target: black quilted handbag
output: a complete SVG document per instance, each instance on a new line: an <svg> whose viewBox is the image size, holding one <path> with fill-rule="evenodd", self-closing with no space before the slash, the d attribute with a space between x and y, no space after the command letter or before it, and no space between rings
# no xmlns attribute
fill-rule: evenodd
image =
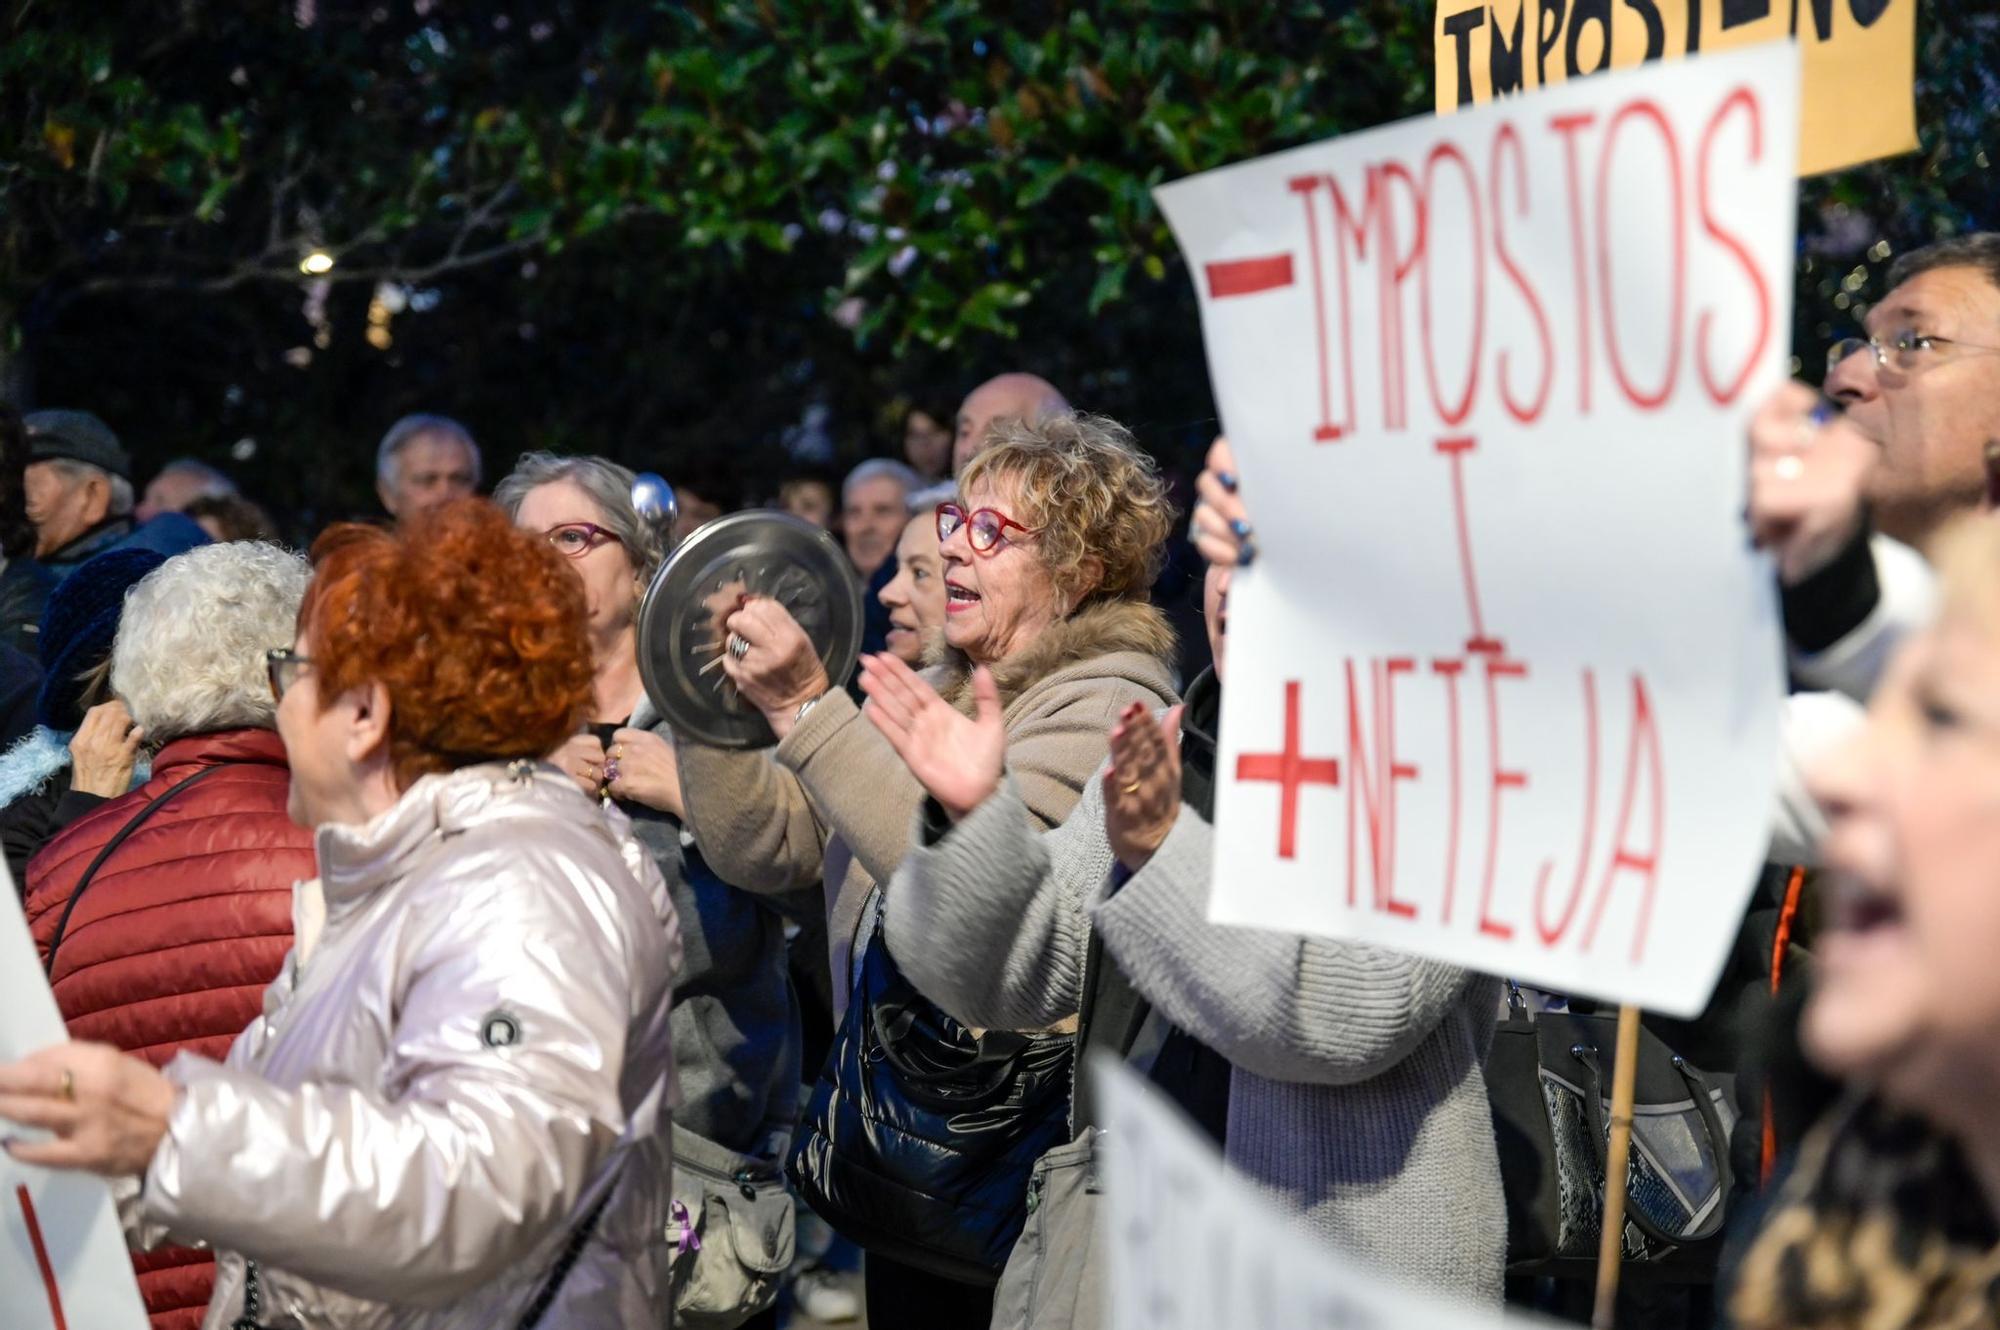
<svg viewBox="0 0 2000 1330"><path fill-rule="evenodd" d="M788 1166L794 1188L816 1214L867 1251L962 1283L995 1284L1025 1221L1026 1189L1033 1166L1044 1153L1067 1141L1074 1037L991 1031L975 1035L918 992L896 966L877 926L841 1027L814 1089Z"/></svg>
<svg viewBox="0 0 2000 1330"><path fill-rule="evenodd" d="M1509 1273L1589 1278L1596 1268L1602 1217L1617 1016L1529 1011L1518 989L1510 985L1508 1018L1497 1026L1486 1072L1509 1220ZM1724 1078L1706 1076L1641 1027L1623 1250L1626 1263L1653 1268L1663 1278L1703 1279L1715 1269L1730 1188L1729 1131L1734 1115Z"/></svg>

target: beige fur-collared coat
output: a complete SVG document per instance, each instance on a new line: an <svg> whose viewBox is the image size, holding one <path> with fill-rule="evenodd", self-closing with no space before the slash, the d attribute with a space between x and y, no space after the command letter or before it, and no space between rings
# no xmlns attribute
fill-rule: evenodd
<svg viewBox="0 0 2000 1330"><path fill-rule="evenodd" d="M836 1021L844 1013L855 953L876 886L887 882L909 849L924 791L885 739L845 692L837 688L826 695L773 751L726 751L680 742L679 755L688 822L706 860L726 882L760 893L791 892L820 880L824 885ZM1108 734L1122 710L1135 701L1151 709L1172 705L1173 632L1157 608L1121 600L1087 606L1043 633L1030 646L992 667L1005 712L1008 772L1039 830L1061 825L1108 752ZM958 652L939 650L924 676L961 711L972 714L970 663Z"/></svg>

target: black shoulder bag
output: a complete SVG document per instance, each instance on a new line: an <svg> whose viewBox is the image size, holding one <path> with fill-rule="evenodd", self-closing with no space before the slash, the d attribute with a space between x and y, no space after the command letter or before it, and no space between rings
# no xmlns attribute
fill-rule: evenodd
<svg viewBox="0 0 2000 1330"><path fill-rule="evenodd" d="M52 978L57 950L65 934L71 915L99 871L117 849L153 815L177 795L213 775L239 763L220 763L205 768L175 784L151 801L113 835L91 862L70 893L51 937L45 962L45 974Z"/></svg>
<svg viewBox="0 0 2000 1330"><path fill-rule="evenodd" d="M1035 1162L1067 1139L1075 1036L990 1031L975 1035L915 989L889 954L878 920L829 1058L816 1084L788 1167L795 1189L813 1210L842 1234L872 1253L960 1282L990 1286L996 1282L1026 1218L1026 1189Z"/></svg>
<svg viewBox="0 0 2000 1330"><path fill-rule="evenodd" d="M1509 1221L1508 1273L1585 1279L1594 1274L1601 1229L1616 1015L1546 1011L1531 1014L1517 986L1509 983L1509 1017L1497 1025L1485 1068ZM1639 1043L1624 1242L1625 1259L1660 1278L1705 1281L1713 1276L1731 1191L1729 1078L1704 1074L1642 1026Z"/></svg>

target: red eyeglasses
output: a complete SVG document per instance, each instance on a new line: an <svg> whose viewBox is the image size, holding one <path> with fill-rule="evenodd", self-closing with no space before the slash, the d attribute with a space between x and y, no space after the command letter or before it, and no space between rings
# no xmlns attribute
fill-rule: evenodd
<svg viewBox="0 0 2000 1330"><path fill-rule="evenodd" d="M579 558L603 544L622 541L616 533L592 523L576 522L557 525L547 530L543 535L558 552L572 559Z"/></svg>
<svg viewBox="0 0 2000 1330"><path fill-rule="evenodd" d="M1028 528L992 508L982 508L968 512L958 503L946 502L936 506L936 528L941 545L962 527L966 529L969 541L974 551L981 554L991 553L1009 528L1029 538L1039 533L1035 530Z"/></svg>

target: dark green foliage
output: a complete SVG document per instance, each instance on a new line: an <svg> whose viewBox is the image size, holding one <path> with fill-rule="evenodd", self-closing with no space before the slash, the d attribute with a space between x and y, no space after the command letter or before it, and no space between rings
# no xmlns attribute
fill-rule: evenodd
<svg viewBox="0 0 2000 1330"><path fill-rule="evenodd" d="M12 0L0 52L0 326L15 396L101 409L150 464L185 451L231 465L276 505L316 518L367 505L371 443L393 416L419 406L461 414L483 436L496 467L527 446L590 450L765 496L782 462L779 437L818 402L840 455L894 451L902 401L948 413L969 383L1005 367L1042 371L1082 404L1126 419L1160 452L1189 458L1213 430L1192 294L1149 189L1177 176L1429 109L1430 5L1377 0L1089 5L1054 2L730 0L674 4L182 0L171 7ZM1802 223L1801 345L1813 361L1839 280L1878 239L1899 249L1936 231L1995 224L1995 189L1980 148L1994 140L1996 21L1982 0L1940 0L1924 10L1924 154L1807 185ZM336 259L318 303L298 265L316 247ZM379 281L418 295L410 309L369 308ZM256 440L254 459L231 463L232 444Z"/></svg>

